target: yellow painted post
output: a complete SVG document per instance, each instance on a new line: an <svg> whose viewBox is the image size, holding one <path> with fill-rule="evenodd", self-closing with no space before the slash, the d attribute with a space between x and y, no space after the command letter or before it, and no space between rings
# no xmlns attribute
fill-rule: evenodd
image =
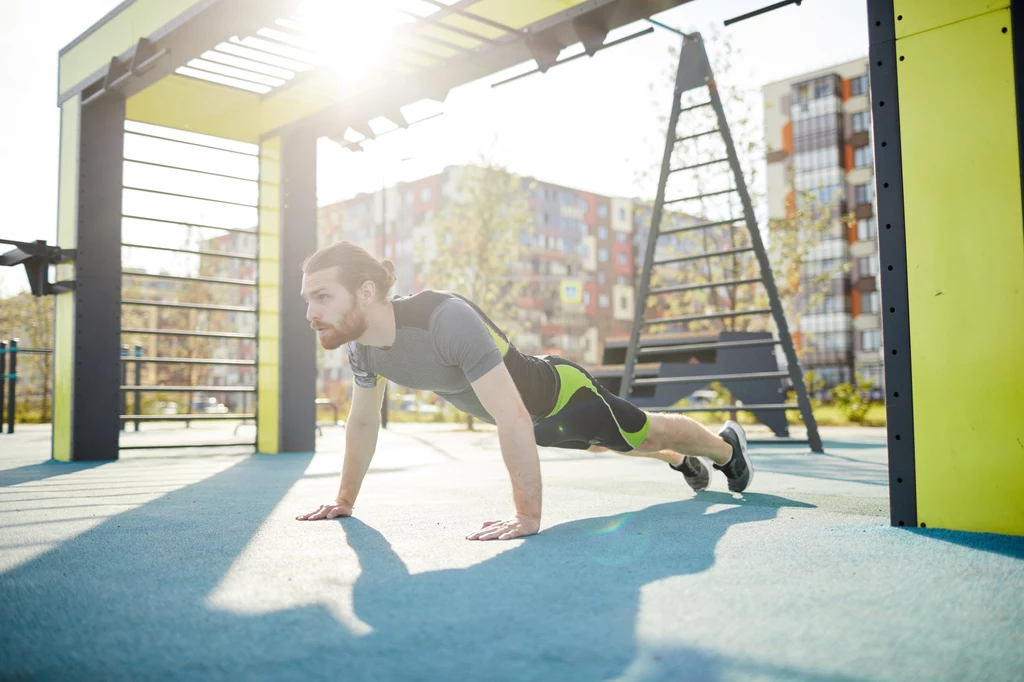
<svg viewBox="0 0 1024 682"><path fill-rule="evenodd" d="M277 454L280 450L279 424L280 420L280 297L280 198L281 194L280 139L276 137L263 141L260 150L259 202L258 318L257 341L257 452Z"/></svg>
<svg viewBox="0 0 1024 682"><path fill-rule="evenodd" d="M75 296L73 291L55 295L54 332L54 391L52 449L52 457L59 461L70 462L72 457L73 413L72 399L74 382L75 352ZM60 248L75 249L77 244L78 160L80 124L80 96L74 96L63 103L61 110L57 243ZM58 264L56 281L74 280L74 263Z"/></svg>
<svg viewBox="0 0 1024 682"><path fill-rule="evenodd" d="M913 399L917 512L919 526L1024 535L1024 363L1019 352L1024 334L1024 237L1011 17L1007 0L896 0L900 138L902 153Z"/></svg>

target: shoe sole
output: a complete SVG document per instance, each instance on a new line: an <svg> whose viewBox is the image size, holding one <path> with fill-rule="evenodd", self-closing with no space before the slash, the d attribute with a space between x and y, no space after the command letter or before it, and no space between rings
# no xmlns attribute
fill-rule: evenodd
<svg viewBox="0 0 1024 682"><path fill-rule="evenodd" d="M726 422L722 429L732 428L733 432L736 433L740 441L741 450L741 454L749 472L749 476L746 484L742 491L730 491L733 492L742 492L749 488L753 481L754 477L754 468L747 452L747 441L744 429L736 422L731 420Z"/></svg>

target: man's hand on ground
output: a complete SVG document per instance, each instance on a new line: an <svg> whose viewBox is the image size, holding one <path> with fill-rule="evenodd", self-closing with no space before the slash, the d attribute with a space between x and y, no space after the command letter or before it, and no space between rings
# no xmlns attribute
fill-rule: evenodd
<svg viewBox="0 0 1024 682"><path fill-rule="evenodd" d="M342 517L349 517L352 513L352 507L346 504L329 504L321 505L318 510L310 513L297 516L296 519L302 521L309 520L332 519Z"/></svg>
<svg viewBox="0 0 1024 682"><path fill-rule="evenodd" d="M467 540L491 540L496 539L505 540L532 535L538 533L540 528L540 519L528 517L523 515L516 515L513 519L502 521L489 521L484 523L481 529L467 536Z"/></svg>

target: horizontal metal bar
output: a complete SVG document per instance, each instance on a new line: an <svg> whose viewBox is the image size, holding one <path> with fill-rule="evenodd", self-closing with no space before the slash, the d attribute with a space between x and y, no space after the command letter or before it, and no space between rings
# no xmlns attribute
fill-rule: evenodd
<svg viewBox="0 0 1024 682"><path fill-rule="evenodd" d="M198 276L194 277L190 277L162 274L127 272L122 271L122 277L140 277L160 279L175 281L198 282L217 284L222 284L244 286L256 286L256 281L250 280L240 280L221 278L204 277Z"/></svg>
<svg viewBox="0 0 1024 682"><path fill-rule="evenodd" d="M205 144L198 142L185 141L146 133L125 130L125 135L132 135L176 143L203 148L211 149L225 153L242 155L251 158L258 158L258 152L252 153L229 149L209 144Z"/></svg>
<svg viewBox="0 0 1024 682"><path fill-rule="evenodd" d="M785 411L800 410L799 406L795 404L752 404L748 405L730 405L708 406L700 406L664 408L649 408L650 411L663 412L683 413L690 412L717 412L721 411L728 412L734 411L738 412L765 411Z"/></svg>
<svg viewBox="0 0 1024 682"><path fill-rule="evenodd" d="M682 137L677 137L675 141L677 143L690 140L695 139L716 133L720 132L720 128L715 128L703 132Z"/></svg>
<svg viewBox="0 0 1024 682"><path fill-rule="evenodd" d="M710 106L712 103L709 99L709 101L699 104L680 109L680 113L684 113L687 112L708 106Z"/></svg>
<svg viewBox="0 0 1024 682"><path fill-rule="evenodd" d="M224 393L255 392L256 386L157 386L133 385L123 385L120 390L125 391L154 392L192 392L215 393Z"/></svg>
<svg viewBox="0 0 1024 682"><path fill-rule="evenodd" d="M235 228L209 225L184 221L174 221L142 216L123 214L121 219L127 219L140 220L172 225L179 227L187 227L199 229L211 229L257 236L259 233L256 228Z"/></svg>
<svg viewBox="0 0 1024 682"><path fill-rule="evenodd" d="M803 0L783 0L773 4L724 21L724 25L727 26L774 10L792 4L800 5Z"/></svg>
<svg viewBox="0 0 1024 682"><path fill-rule="evenodd" d="M125 158L124 161L128 163L135 163L154 167L200 174L208 176L238 180L248 182L257 183L258 180L227 174L213 172L211 171L199 170L177 166L133 159Z"/></svg>
<svg viewBox="0 0 1024 682"><path fill-rule="evenodd" d="M252 307L230 306L187 303L178 303L150 301L129 299L122 299L122 305L131 305L202 310L225 312L252 313L256 313L257 309Z"/></svg>
<svg viewBox="0 0 1024 682"><path fill-rule="evenodd" d="M658 21L649 18L645 21L654 25L669 31L678 35L685 38L689 35L680 30L667 25Z"/></svg>
<svg viewBox="0 0 1024 682"><path fill-rule="evenodd" d="M226 205L250 208L257 209L259 204L252 204L197 196L151 189L140 187L135 187L128 185L123 185L123 189L126 189L160 195L199 201L206 201Z"/></svg>
<svg viewBox="0 0 1024 682"><path fill-rule="evenodd" d="M160 421L210 421L219 420L223 421L232 420L242 420L253 419L256 417L255 413L213 414L199 413L195 414L161 415L120 415L121 421L145 421L149 422Z"/></svg>
<svg viewBox="0 0 1024 682"><path fill-rule="evenodd" d="M645 320L641 323L644 327L659 324L671 324L689 322L703 320L732 318L752 315L772 313L770 308L768 309L755 309L695 315L690 315L674 317Z"/></svg>
<svg viewBox="0 0 1024 682"><path fill-rule="evenodd" d="M653 385L677 383L708 383L714 381L758 380L788 377L789 373L785 371L778 371L774 372L764 372L744 374L726 374L706 375L687 377L676 377L646 378L634 379L633 385Z"/></svg>
<svg viewBox="0 0 1024 682"><path fill-rule="evenodd" d="M139 444L131 445L123 445L119 446L119 450L139 450L162 449L177 449L200 448L225 447L256 447L256 442L226 442L204 443L143 445Z"/></svg>
<svg viewBox="0 0 1024 682"><path fill-rule="evenodd" d="M0 349L0 353L37 354L53 354L53 349L45 349L25 348L19 347L17 348L12 348Z"/></svg>
<svg viewBox="0 0 1024 682"><path fill-rule="evenodd" d="M194 358L182 358L154 357L144 356L140 357L132 356L122 356L122 361L131 361L143 363L172 364L218 365L233 366L256 366L256 360L249 360Z"/></svg>
<svg viewBox="0 0 1024 682"><path fill-rule="evenodd" d="M722 286L730 286L757 283L763 282L760 278L745 279L725 280L717 282L712 282L664 287L653 289L648 293L652 297L661 294L704 289Z"/></svg>
<svg viewBox="0 0 1024 682"><path fill-rule="evenodd" d="M727 158L721 158L692 165L670 169L669 173L673 173L687 170L691 170L716 164L724 163L730 160Z"/></svg>
<svg viewBox="0 0 1024 682"><path fill-rule="evenodd" d="M160 335L165 336L188 336L210 338L221 338L230 339L253 340L256 338L256 334L251 334L224 332L209 332L159 329L135 328L122 328L120 333L125 334Z"/></svg>
<svg viewBox="0 0 1024 682"><path fill-rule="evenodd" d="M665 230L659 230L658 237L707 228L734 224L743 220L743 218L738 218L734 219L704 223Z"/></svg>
<svg viewBox="0 0 1024 682"><path fill-rule="evenodd" d="M780 341L776 339L770 339L746 341L722 342L695 344L684 344L660 346L651 346L643 347L641 338L640 342L642 347L638 350L638 355L655 355L666 353L685 351L723 350L729 349L778 345Z"/></svg>
<svg viewBox="0 0 1024 682"><path fill-rule="evenodd" d="M754 251L753 247L741 247L739 248L716 252L708 252L700 254L671 258L658 261L654 261L653 265L657 266L681 262L696 260L713 257L721 257Z"/></svg>
<svg viewBox="0 0 1024 682"><path fill-rule="evenodd" d="M736 188L731 188L727 190L724 190L686 197L663 201L664 205L697 200L736 192Z"/></svg>
<svg viewBox="0 0 1024 682"><path fill-rule="evenodd" d="M257 256L234 253L200 250L192 250L148 245L122 242L122 247L132 248L136 248L194 255L235 259L253 261L257 260Z"/></svg>

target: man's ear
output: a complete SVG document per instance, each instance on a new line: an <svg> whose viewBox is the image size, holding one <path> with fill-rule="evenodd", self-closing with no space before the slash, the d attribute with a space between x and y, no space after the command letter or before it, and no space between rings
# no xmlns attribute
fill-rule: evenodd
<svg viewBox="0 0 1024 682"><path fill-rule="evenodd" d="M374 301L376 294L376 284L371 280L366 280L361 286L358 293L360 303L366 305Z"/></svg>

